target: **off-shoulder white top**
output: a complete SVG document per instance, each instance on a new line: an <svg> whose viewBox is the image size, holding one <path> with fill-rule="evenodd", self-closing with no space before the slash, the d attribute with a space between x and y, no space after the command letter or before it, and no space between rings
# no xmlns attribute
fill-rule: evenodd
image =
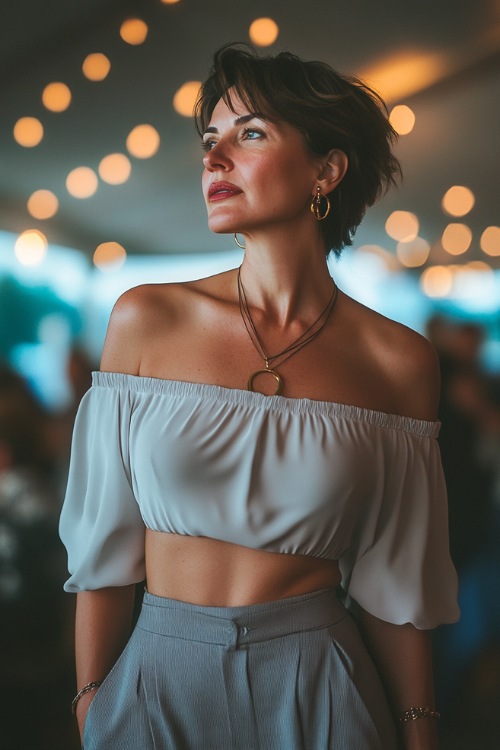
<svg viewBox="0 0 500 750"><path fill-rule="evenodd" d="M70 577L64 587L70 592L136 583L145 577L144 552L145 527L162 532L209 537L276 553L299 554L339 561L343 589L367 611L387 621L427 628L458 618L456 574L449 555L446 494L437 442L438 424L330 402L272 396L215 386L112 373L97 372L80 406L75 425L67 493L60 520L60 533L68 552Z"/></svg>

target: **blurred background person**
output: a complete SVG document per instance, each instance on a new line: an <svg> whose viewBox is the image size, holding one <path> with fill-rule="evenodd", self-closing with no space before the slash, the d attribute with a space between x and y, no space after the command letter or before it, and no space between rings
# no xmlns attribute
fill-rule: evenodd
<svg viewBox="0 0 500 750"><path fill-rule="evenodd" d="M49 435L50 420L20 376L4 365L0 367L0 700L2 715L0 743L4 750L71 750L74 735L71 719L63 709L65 702L64 698L72 683L71 657L72 651L70 620L72 606L62 594L65 565L64 555L57 534L57 522L60 500L53 483L54 457L51 453Z"/></svg>
<svg viewBox="0 0 500 750"><path fill-rule="evenodd" d="M458 748L486 747L498 729L497 707L500 700L500 512L500 379L486 372L481 359L484 330L479 324L462 323L437 316L428 321L428 335L438 350L441 362L442 390L439 416L442 422L439 439L449 498L450 547L459 575L459 598L461 617L457 623L441 627L435 634L436 680L438 700L443 707L443 733L450 738L450 747ZM470 712L474 713L475 721L471 723Z"/></svg>

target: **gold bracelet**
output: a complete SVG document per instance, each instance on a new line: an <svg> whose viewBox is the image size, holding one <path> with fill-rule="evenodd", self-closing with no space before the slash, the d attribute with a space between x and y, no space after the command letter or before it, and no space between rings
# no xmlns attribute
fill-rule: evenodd
<svg viewBox="0 0 500 750"><path fill-rule="evenodd" d="M411 707L400 716L399 721L401 723L405 723L409 721L413 721L422 718L430 718L435 719L440 718L440 713L428 707Z"/></svg>
<svg viewBox="0 0 500 750"><path fill-rule="evenodd" d="M76 712L77 705L81 697L88 692L98 689L102 683L101 681L91 681L84 686L76 695L71 704L71 709L73 714L77 713Z"/></svg>

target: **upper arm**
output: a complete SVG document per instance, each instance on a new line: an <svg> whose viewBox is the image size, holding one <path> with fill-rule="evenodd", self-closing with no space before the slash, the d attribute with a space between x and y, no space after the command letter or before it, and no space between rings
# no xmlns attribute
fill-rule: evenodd
<svg viewBox="0 0 500 750"><path fill-rule="evenodd" d="M105 371L125 373L135 375L139 374L142 354L148 331L150 327L149 322L154 304L152 287L144 285L133 288L127 291L117 300L112 311L107 331L101 359L101 370Z"/></svg>

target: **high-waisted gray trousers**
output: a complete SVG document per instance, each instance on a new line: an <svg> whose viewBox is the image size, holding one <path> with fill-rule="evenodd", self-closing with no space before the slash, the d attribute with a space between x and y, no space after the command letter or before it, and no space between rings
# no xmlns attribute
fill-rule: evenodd
<svg viewBox="0 0 500 750"><path fill-rule="evenodd" d="M378 675L360 638L355 622L335 596L335 590L329 589L262 604L227 608L198 606L145 593L141 614L129 643L91 702L84 730L84 750L396 750L395 729Z"/></svg>

